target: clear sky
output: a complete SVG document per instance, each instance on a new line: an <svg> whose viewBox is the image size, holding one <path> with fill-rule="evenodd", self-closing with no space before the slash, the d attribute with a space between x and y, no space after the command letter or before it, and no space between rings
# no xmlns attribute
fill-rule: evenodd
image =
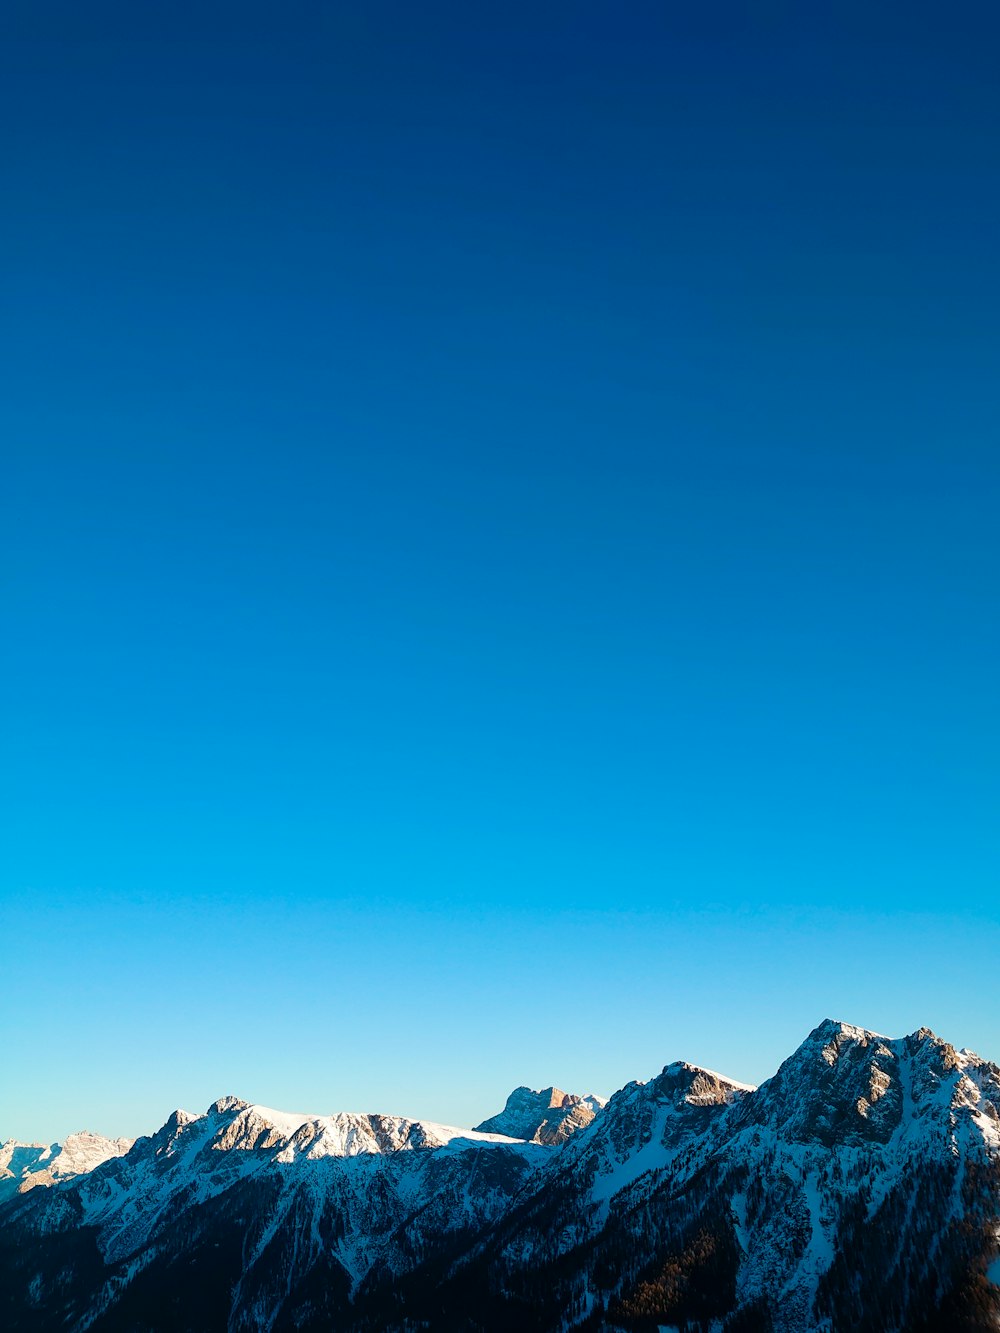
<svg viewBox="0 0 1000 1333"><path fill-rule="evenodd" d="M2 483L0 1138L142 1132L228 1092L295 1110L384 1110L467 1124L495 1111L518 1082L607 1092L683 1057L757 1082L828 1014L898 1035L924 1024L1000 1059L998 367L1000 136L996 6L725 4L87 4L14 0L4 6L1 49Z"/></svg>

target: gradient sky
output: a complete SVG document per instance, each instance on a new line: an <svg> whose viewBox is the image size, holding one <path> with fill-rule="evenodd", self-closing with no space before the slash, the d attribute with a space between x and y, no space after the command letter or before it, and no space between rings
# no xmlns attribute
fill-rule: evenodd
<svg viewBox="0 0 1000 1333"><path fill-rule="evenodd" d="M998 366L1000 134L996 6L724 4L89 4L6 3L0 44L3 483L0 487L3 629L0 1136L49 1139L79 1128L137 1134L228 1092L295 1110L386 1110L467 1125L497 1110L516 1083L606 1092L682 1057L758 1082L826 1015L899 1034L924 1025L1000 1059Z"/></svg>

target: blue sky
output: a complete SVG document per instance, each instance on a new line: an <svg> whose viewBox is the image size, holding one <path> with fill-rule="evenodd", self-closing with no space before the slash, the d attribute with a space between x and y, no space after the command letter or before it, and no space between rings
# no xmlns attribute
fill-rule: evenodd
<svg viewBox="0 0 1000 1333"><path fill-rule="evenodd" d="M4 132L2 573L4 701L0 1137L141 1132L229 1091L292 1109L386 1109L465 1124L493 1112L516 1082L606 1091L686 1057L756 1082L827 1014L897 1034L921 1025L1000 1057L998 858L997 310L1000 306L997 21L987 7L817 13L787 5L471 6L80 6L11 5L0 60Z"/></svg>

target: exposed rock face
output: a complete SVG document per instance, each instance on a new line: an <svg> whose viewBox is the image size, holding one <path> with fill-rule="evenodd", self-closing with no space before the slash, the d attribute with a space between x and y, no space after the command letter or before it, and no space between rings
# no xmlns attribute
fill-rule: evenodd
<svg viewBox="0 0 1000 1333"><path fill-rule="evenodd" d="M590 1124L605 1100L592 1094L584 1097L564 1092L557 1088L551 1087L537 1091L521 1085L510 1094L503 1111L484 1121L475 1128L481 1132L498 1133L532 1142L552 1145L564 1142L574 1133Z"/></svg>
<svg viewBox="0 0 1000 1333"><path fill-rule="evenodd" d="M37 1171L45 1171L54 1151L58 1151L58 1145L47 1145L39 1143L24 1143L11 1139L0 1144L0 1201L9 1197L17 1192L26 1178Z"/></svg>
<svg viewBox="0 0 1000 1333"><path fill-rule="evenodd" d="M140 1329L378 1333L453 1330L481 1333L652 1330L659 1327L750 1333L983 1333L1000 1325L1000 1068L923 1030L897 1040L827 1021L757 1090L683 1062L670 1064L651 1082L628 1084L590 1121L547 1144L377 1115L298 1116L225 1097L200 1117L176 1112L158 1133L88 1172L16 1195L0 1207L0 1325L32 1333L133 1333ZM585 1099L518 1089L497 1121L538 1135L551 1121L572 1123ZM6 1152L6 1170L44 1149L20 1144Z"/></svg>
<svg viewBox="0 0 1000 1333"><path fill-rule="evenodd" d="M764 1087L748 1109L748 1114L762 1124L774 1122L789 1141L850 1144L887 1143L899 1125L903 1112L903 1084L898 1076L899 1056L893 1044L876 1034L829 1021L818 1026Z"/></svg>
<svg viewBox="0 0 1000 1333"><path fill-rule="evenodd" d="M39 1143L25 1144L10 1140L0 1145L0 1201L39 1185L49 1185L92 1170L110 1158L120 1156L131 1148L133 1140L121 1138L111 1139L86 1131L70 1135L62 1144L43 1145Z"/></svg>

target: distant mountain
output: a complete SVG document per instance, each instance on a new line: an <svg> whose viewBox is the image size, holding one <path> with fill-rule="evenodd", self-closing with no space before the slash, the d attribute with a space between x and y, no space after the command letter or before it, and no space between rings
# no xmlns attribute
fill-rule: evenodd
<svg viewBox="0 0 1000 1333"><path fill-rule="evenodd" d="M225 1097L199 1117L176 1112L158 1133L85 1173L16 1194L0 1207L0 1327L37 1332L92 1329L97 1333L330 1330L352 1333L510 1333L680 1329L693 1333L951 1333L1000 1327L1000 1068L968 1051L958 1051L926 1029L895 1041L846 1024L826 1022L757 1090L685 1062L672 1064L647 1083L629 1083L584 1125L568 1130L587 1100L519 1088L493 1120L523 1130L519 1138L376 1115L298 1116ZM528 1142L547 1131L555 1142Z"/></svg>
<svg viewBox="0 0 1000 1333"><path fill-rule="evenodd" d="M580 1096L551 1087L538 1091L523 1086L514 1090L509 1096L503 1111L476 1126L477 1131L500 1134L542 1144L559 1144L592 1121L596 1112L606 1103L606 1099L594 1095Z"/></svg>
<svg viewBox="0 0 1000 1333"><path fill-rule="evenodd" d="M64 1142L47 1145L39 1143L22 1143L13 1139L0 1143L0 1202L12 1195L38 1185L49 1185L76 1175L88 1172L110 1158L122 1155L132 1147L133 1139L111 1139L85 1131L70 1135Z"/></svg>

